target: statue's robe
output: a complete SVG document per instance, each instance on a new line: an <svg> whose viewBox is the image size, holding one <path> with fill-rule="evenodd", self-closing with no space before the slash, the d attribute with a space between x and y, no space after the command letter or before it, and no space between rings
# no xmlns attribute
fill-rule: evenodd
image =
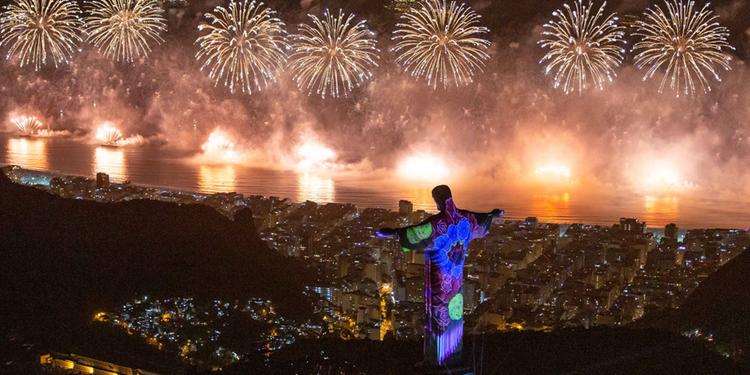
<svg viewBox="0 0 750 375"><path fill-rule="evenodd" d="M401 246L405 252L418 251L425 251L425 305L424 352L426 364L430 366L452 365L459 362L462 346L464 305L462 292L464 263L471 240L486 236L493 219L492 213L481 214L458 209L450 197L445 203L444 210L419 224L397 230Z"/></svg>

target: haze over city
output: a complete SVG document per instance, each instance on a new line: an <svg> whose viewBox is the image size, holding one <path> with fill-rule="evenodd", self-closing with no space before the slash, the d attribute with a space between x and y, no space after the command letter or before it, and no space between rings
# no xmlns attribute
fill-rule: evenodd
<svg viewBox="0 0 750 375"><path fill-rule="evenodd" d="M352 374L747 373L750 368L750 290L745 285L750 266L750 69L750 0L612 0L505 1L495 0L0 0L0 181L0 373L61 374Z"/></svg>
<svg viewBox="0 0 750 375"><path fill-rule="evenodd" d="M58 69L44 67L39 71L7 62L0 66L3 75L14 79L2 82L0 108L7 131L16 131L10 120L18 116L37 116L46 128L85 143L101 144L101 128L116 128L125 147L142 147L146 144L181 152L187 161L201 165L229 164L308 172L345 179L398 179L401 186L426 188L437 181L452 182L469 191L500 185L535 192L567 193L574 198L590 194L614 197L621 193L639 195L638 207L649 199L673 198L687 206L703 200L740 201L747 205L747 175L744 171L749 143L746 126L748 81L745 64L747 18L742 16L747 7L740 1L712 3L721 23L730 29L731 71L718 70L722 82L711 80L709 93L678 97L670 89L658 94L660 79L642 80L644 73L633 66L633 53L627 51L623 64L615 69L616 76L602 88L564 94L539 62L546 51L538 45L544 24L558 4L509 4L485 1L472 5L489 31L488 61L470 85L435 89L410 76L397 64L391 24L397 17L383 5L365 2L340 4L311 2L270 4L292 32L311 14L342 6L373 30L380 52L370 80L344 97L324 99L297 88L288 71L282 71L277 80L253 94L232 93L221 84L216 85L195 59L197 27L216 3L195 3L167 9L168 32L161 33L164 40L145 57L137 57L133 63L116 62L84 42L66 65ZM617 13L623 20L639 15L648 4L632 1L608 2L606 10ZM161 184L171 186L168 176ZM632 47L631 35L624 37Z"/></svg>

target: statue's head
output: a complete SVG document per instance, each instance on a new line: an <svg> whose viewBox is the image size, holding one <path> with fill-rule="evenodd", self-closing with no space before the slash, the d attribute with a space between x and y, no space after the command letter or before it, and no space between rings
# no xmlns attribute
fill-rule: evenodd
<svg viewBox="0 0 750 375"><path fill-rule="evenodd" d="M452 197L452 193L450 189L447 185L440 185L435 187L432 191L432 196L436 204L439 211L445 211L445 204L448 199Z"/></svg>

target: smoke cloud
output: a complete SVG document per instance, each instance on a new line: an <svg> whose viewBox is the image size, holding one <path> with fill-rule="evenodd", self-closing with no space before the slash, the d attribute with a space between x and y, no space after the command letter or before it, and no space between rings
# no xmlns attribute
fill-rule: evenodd
<svg viewBox="0 0 750 375"><path fill-rule="evenodd" d="M250 164L279 168L294 168L296 147L309 138L335 151L337 170L365 175L395 170L400 160L416 152L435 154L444 159L455 175L496 183L524 182L541 163L562 163L571 167L575 180L583 185L630 191L640 189L655 169L676 169L688 188L729 195L749 193L750 174L745 173L750 147L750 79L744 60L748 35L748 4L744 1L720 1L714 5L723 23L730 27L737 50L732 71L722 75L723 82L713 82L714 91L691 98L675 98L672 93L657 94L659 78L644 82L628 56L615 81L604 90L568 95L554 89L538 64L543 53L537 44L542 24L557 5L546 1L513 2L481 1L471 2L492 32L491 60L483 73L468 87L434 91L400 71L390 50L390 35L396 16L379 1L325 1L332 8L340 6L368 19L371 27L377 31L382 55L374 80L348 98L324 100L299 91L287 75L282 74L277 83L254 95L230 94L224 86L215 87L194 59L196 27L214 4L199 2L167 11L170 31L147 59L128 65L110 62L84 42L81 52L68 67L37 72L17 68L11 61L1 64L0 115L5 119L21 111L39 115L56 131L66 131L88 140L101 122L108 121L118 126L125 137L139 136L162 147L184 151L187 155L198 153L209 134L217 128L232 136ZM294 33L296 23L304 21L305 12L323 9L319 1L271 2ZM613 1L609 7L623 15L638 15L649 1Z"/></svg>

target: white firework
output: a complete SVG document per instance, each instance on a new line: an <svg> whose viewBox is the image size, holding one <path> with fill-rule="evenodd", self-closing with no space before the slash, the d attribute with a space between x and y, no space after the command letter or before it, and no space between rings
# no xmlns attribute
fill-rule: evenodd
<svg viewBox="0 0 750 375"><path fill-rule="evenodd" d="M722 81L718 73L719 69L730 70L731 55L725 51L734 50L728 41L730 31L718 22L718 18L706 3L699 11L693 1L671 0L665 2L666 10L657 5L645 11L643 20L637 21L634 35L642 37L640 41L634 45L633 49L637 54L634 59L636 67L645 71L644 80L653 78L655 74L664 68L664 74L658 91L662 93L668 81L670 87L678 96L682 93L689 95L695 94L697 89L696 81L705 93L711 90L708 77L713 76L716 81Z"/></svg>
<svg viewBox="0 0 750 375"><path fill-rule="evenodd" d="M326 9L322 19L310 14L312 25L304 24L299 26L300 33L293 36L292 53L290 57L290 69L297 86L311 94L315 93L323 97L329 96L333 97L346 96L355 88L360 86L372 77L372 69L377 66L378 52L375 36L368 28L364 20L355 23L353 14L345 15L340 9L337 17L332 15Z"/></svg>
<svg viewBox="0 0 750 375"><path fill-rule="evenodd" d="M17 58L20 66L33 65L37 71L47 64L49 59L57 67L68 62L76 50L78 44L81 40L79 33L82 23L80 19L80 11L75 1L71 0L16 0L6 6L0 18L0 46L9 45L6 59Z"/></svg>
<svg viewBox="0 0 750 375"><path fill-rule="evenodd" d="M284 22L275 17L276 12L255 1L231 1L228 8L216 7L214 12L204 15L210 22L199 25L198 30L209 32L199 37L195 42L200 46L195 58L202 63L201 70L208 69L208 74L215 84L223 83L233 93L238 89L244 93L251 94L255 91L260 91L276 80L286 61L285 51L288 47Z"/></svg>
<svg viewBox="0 0 750 375"><path fill-rule="evenodd" d="M166 29L166 21L163 15L164 11L156 0L92 0L87 8L89 14L85 19L88 39L103 55L118 61L132 62L135 58L147 56L151 50L151 45L163 43L161 35Z"/></svg>
<svg viewBox="0 0 750 375"><path fill-rule="evenodd" d="M393 50L398 54L396 61L412 76L426 79L428 85L435 89L439 83L446 88L450 85L460 86L467 85L472 82L476 73L482 71L489 56L486 51L490 45L489 41L480 36L489 32L487 28L479 25L480 16L465 4L457 4L455 0L448 3L444 0L424 0L406 11L401 17L401 21L394 32L393 40L397 43Z"/></svg>
<svg viewBox="0 0 750 375"><path fill-rule="evenodd" d="M11 121L15 127L18 133L23 136L32 136L36 135L41 129L43 125L42 122L33 116L19 116L11 119Z"/></svg>
<svg viewBox="0 0 750 375"><path fill-rule="evenodd" d="M549 50L539 63L545 64L545 74L553 73L554 87L561 87L566 94L576 91L580 93L592 86L602 90L606 82L611 82L616 75L615 69L620 66L624 58L624 28L618 24L619 19L613 14L605 15L606 1L595 12L591 1L576 0L573 7L564 3L564 10L556 10L553 14L554 19L544 25L543 39L538 43L544 48Z"/></svg>

